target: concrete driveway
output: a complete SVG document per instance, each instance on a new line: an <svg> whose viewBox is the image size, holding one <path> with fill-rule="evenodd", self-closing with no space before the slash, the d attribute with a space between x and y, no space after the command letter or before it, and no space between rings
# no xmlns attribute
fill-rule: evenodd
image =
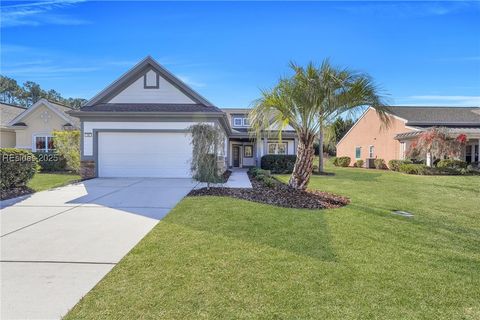
<svg viewBox="0 0 480 320"><path fill-rule="evenodd" d="M57 319L64 315L118 263L194 186L194 182L188 179L127 178L96 179L47 191L36 193L20 202L0 210L1 238L1 266L0 319Z"/></svg>

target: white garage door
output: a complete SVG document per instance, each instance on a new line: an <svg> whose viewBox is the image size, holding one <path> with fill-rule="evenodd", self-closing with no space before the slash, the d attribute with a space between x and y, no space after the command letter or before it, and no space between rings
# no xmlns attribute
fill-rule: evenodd
<svg viewBox="0 0 480 320"><path fill-rule="evenodd" d="M98 177L152 177L185 178L191 176L189 171L192 154L192 148L190 144L190 137L184 133L126 132L100 132L98 135Z"/></svg>

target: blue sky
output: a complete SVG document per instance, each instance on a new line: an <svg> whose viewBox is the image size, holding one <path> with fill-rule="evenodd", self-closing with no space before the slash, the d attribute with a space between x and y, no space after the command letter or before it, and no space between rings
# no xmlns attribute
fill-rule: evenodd
<svg viewBox="0 0 480 320"><path fill-rule="evenodd" d="M167 68L208 99L220 107L245 107L258 97L260 89L271 88L280 76L289 74L288 61L304 64L311 60L319 63L328 56L334 64L369 73L388 94L390 104L403 105L480 105L480 2L398 2L394 1L376 2L131 2L93 2L72 0L68 1L18 2L2 2L1 43L1 73L19 81L34 80L47 89L53 88L65 96L90 98L147 55L151 55Z"/></svg>

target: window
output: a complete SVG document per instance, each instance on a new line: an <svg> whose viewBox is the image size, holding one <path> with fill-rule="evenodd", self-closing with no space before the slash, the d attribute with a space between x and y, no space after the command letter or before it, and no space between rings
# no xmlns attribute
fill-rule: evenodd
<svg viewBox="0 0 480 320"><path fill-rule="evenodd" d="M361 157L361 147L356 147L355 150L355 155L356 159L360 159Z"/></svg>
<svg viewBox="0 0 480 320"><path fill-rule="evenodd" d="M35 136L34 139L35 146L34 151L41 152L50 152L54 150L54 146L53 137L49 136Z"/></svg>
<svg viewBox="0 0 480 320"><path fill-rule="evenodd" d="M253 146L249 145L245 145L244 148L244 157L247 158L252 158L253 156Z"/></svg>
<svg viewBox="0 0 480 320"><path fill-rule="evenodd" d="M374 158L374 146L370 146L369 149L369 158Z"/></svg>
<svg viewBox="0 0 480 320"><path fill-rule="evenodd" d="M243 122L242 118L234 118L234 126L242 126Z"/></svg>
<svg viewBox="0 0 480 320"><path fill-rule="evenodd" d="M287 143L269 143L268 146L268 154L287 154Z"/></svg>
<svg viewBox="0 0 480 320"><path fill-rule="evenodd" d="M249 126L249 122L248 118L243 118L243 126L244 126L248 127Z"/></svg>

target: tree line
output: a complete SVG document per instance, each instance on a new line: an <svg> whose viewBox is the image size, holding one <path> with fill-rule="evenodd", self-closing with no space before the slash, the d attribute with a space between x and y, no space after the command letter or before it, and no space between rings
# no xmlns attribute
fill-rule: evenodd
<svg viewBox="0 0 480 320"><path fill-rule="evenodd" d="M38 83L31 81L24 82L23 85L19 85L15 79L0 75L0 102L17 105L25 107L29 107L41 99L44 98L53 102L56 102L70 107L76 109L80 108L88 100L81 98L64 98L60 93L53 89L47 90L43 89Z"/></svg>

